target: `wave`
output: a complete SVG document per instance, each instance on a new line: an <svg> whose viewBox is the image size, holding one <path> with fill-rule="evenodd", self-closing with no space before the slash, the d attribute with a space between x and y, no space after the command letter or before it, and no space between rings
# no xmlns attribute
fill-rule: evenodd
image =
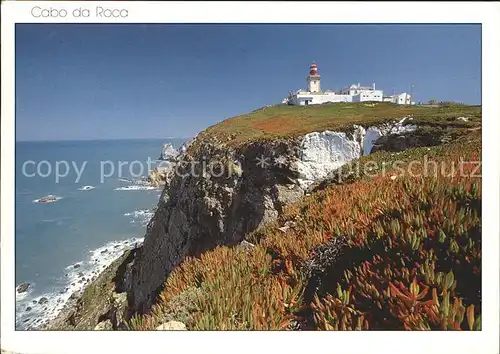
<svg viewBox="0 0 500 354"><path fill-rule="evenodd" d="M91 190L96 188L95 186L87 185L88 186L84 186L78 189L78 190L82 191Z"/></svg>
<svg viewBox="0 0 500 354"><path fill-rule="evenodd" d="M150 186L150 183L146 177L142 177L137 179L134 179L122 177L123 178L118 178L118 181L124 182L135 185L144 186Z"/></svg>
<svg viewBox="0 0 500 354"><path fill-rule="evenodd" d="M118 180L124 182L133 183L134 181L134 180L127 178L118 178Z"/></svg>
<svg viewBox="0 0 500 354"><path fill-rule="evenodd" d="M150 210L146 209L141 209L143 210L139 210L132 212L123 214L125 215L123 216L127 216L131 217L131 223L135 223L139 222L143 225L146 225L153 216L154 212Z"/></svg>
<svg viewBox="0 0 500 354"><path fill-rule="evenodd" d="M152 190L157 188L158 187L148 186L138 185L134 185L132 186L120 187L113 189L116 191L122 191L139 190Z"/></svg>
<svg viewBox="0 0 500 354"><path fill-rule="evenodd" d="M70 265L65 268L65 274L61 279L61 285L55 288L53 292L41 294L35 294L35 284L32 283L27 292L20 294L16 293L16 330L27 330L36 329L50 320L56 317L70 298L72 294L83 291L88 284L92 281L107 267L114 261L122 255L124 251L133 247L138 246L143 242L144 238L134 238L129 239L109 242L103 246L90 251L87 259Z"/></svg>

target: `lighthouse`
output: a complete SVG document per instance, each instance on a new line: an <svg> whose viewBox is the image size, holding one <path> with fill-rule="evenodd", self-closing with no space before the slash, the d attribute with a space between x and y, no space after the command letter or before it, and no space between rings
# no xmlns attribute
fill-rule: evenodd
<svg viewBox="0 0 500 354"><path fill-rule="evenodd" d="M309 70L309 74L307 78L308 90L308 92L313 93L319 93L321 92L320 87L320 74L319 76L318 71L317 64L314 62L310 65Z"/></svg>
<svg viewBox="0 0 500 354"><path fill-rule="evenodd" d="M363 86L359 83L350 85L338 90L321 90L320 81L320 77L317 64L313 61L309 67L309 74L307 77L307 90L301 89L294 91L290 91L288 96L282 100L282 104L295 105L312 105L328 103L353 102L391 102L397 104L414 104L411 100L411 94L403 93L399 95L384 96L383 90L378 89L374 84L367 86Z"/></svg>

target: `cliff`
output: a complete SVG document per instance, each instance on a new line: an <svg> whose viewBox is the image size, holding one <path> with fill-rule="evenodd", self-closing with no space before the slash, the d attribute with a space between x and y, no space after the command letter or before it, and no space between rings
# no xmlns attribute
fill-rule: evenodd
<svg viewBox="0 0 500 354"><path fill-rule="evenodd" d="M277 118L270 108L258 113L267 115L257 122L252 122L253 116L239 117L209 128L195 139L164 190L159 202L157 211L148 226L144 244L138 252L126 280L130 303L134 310L141 313L150 309L170 272L187 256L196 256L219 245L233 245L243 240L244 235L277 218L284 206L303 197L308 186L348 162L370 153L374 142L384 136L402 136L431 120L434 126L440 123L447 127L465 127L472 123L448 119L464 115L463 111L450 115L453 110L460 110L466 107L441 108L434 111L428 108L402 108L389 105L374 108L363 105L345 105L339 108L323 107L313 107L309 117L298 118L304 120L318 120L323 128L329 122L335 130L309 131L317 128L310 122L301 126L297 124L262 130ZM234 131L238 128L247 126L249 122L261 129L261 136L251 136L244 140L251 133L250 129ZM351 113L341 115L342 110L360 110L365 116L352 118ZM333 109L338 109L338 117L327 118L322 115ZM469 116L477 115L477 109L467 107ZM429 143L424 140L408 147L415 147ZM273 110L289 110L289 107L278 107ZM267 137L270 129L274 133L271 139ZM210 169L211 163L222 169ZM313 114L317 112L323 116L318 118ZM297 111L307 112L300 106ZM437 130L434 135L444 134ZM436 119L429 119L433 114Z"/></svg>
<svg viewBox="0 0 500 354"><path fill-rule="evenodd" d="M481 107L453 106L432 108L424 107L406 107L387 104L368 105L362 104L339 104L311 107L276 106L224 121L205 130L194 139L185 152L177 157L177 162L165 175L165 187L159 200L155 214L148 224L144 243L120 266L122 270L115 293L126 293L128 308L124 317L133 317L134 329L151 329L152 322L147 326L136 316L141 314L162 313L154 317L158 326L162 320L188 320L189 315L165 315L171 312L182 311L191 296L200 299L196 291L206 291L206 269L199 270L199 280L189 281L182 264L188 267L207 255L232 249L241 249L230 256L232 260L239 259L244 263L249 249L254 253L263 252L263 267L268 261L265 255L277 252L275 247L263 247L262 242L274 227L278 235L285 234L300 224L305 235L317 230L309 224L300 223L310 217L307 211L296 213L292 219L289 209L326 189L339 184L338 174L353 161L365 159L374 152L390 161L390 151L401 151L422 146L439 146L469 135L470 131L480 125ZM305 257L295 272L305 272L310 279L319 279L317 266L304 267L304 261L317 262ZM320 246L324 242L326 252L342 248L340 237L329 249L327 240L311 242ZM302 233L296 233L286 242L301 242ZM206 328L227 328L215 322L207 322ZM291 285L289 274L286 283L291 294L299 290ZM286 253L280 263L282 267L304 257L292 258L283 264ZM172 302L179 301L179 295L185 300L172 311ZM273 325L256 327L269 329L279 327L277 323ZM290 328L301 325L296 322L287 322ZM178 277L184 278L186 284L178 285ZM114 323L112 328L121 328L123 324ZM239 297L245 296L245 289L240 289ZM232 248L246 240L243 247ZM309 292L309 304L313 299L313 293ZM199 318L193 327L200 328ZM467 116L467 121L456 118ZM258 288L265 293L270 289ZM348 173L343 183L350 179ZM210 269L210 261L204 265ZM300 283L295 277L292 283ZM267 296L275 296L272 290ZM309 323L314 315L309 314ZM349 180L355 182L359 177Z"/></svg>
<svg viewBox="0 0 500 354"><path fill-rule="evenodd" d="M204 139L196 142L177 166L166 186L159 200L157 211L149 223L144 244L139 250L126 278L127 289L131 306L137 311L142 312L150 309L168 274L187 256L196 256L219 245L233 245L242 240L245 234L276 218L284 205L298 199L304 194L303 189L297 184L298 172L290 165L294 158L294 141L276 141L270 144L257 142L235 149L226 146L217 140ZM286 159L285 165L263 168L256 165L256 160L262 156L270 156L274 154Z"/></svg>

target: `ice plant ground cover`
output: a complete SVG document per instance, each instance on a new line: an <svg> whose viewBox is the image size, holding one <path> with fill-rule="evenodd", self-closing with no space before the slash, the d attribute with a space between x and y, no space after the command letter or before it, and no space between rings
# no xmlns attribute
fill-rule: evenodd
<svg viewBox="0 0 500 354"><path fill-rule="evenodd" d="M180 320L191 330L279 330L290 329L321 330L479 330L481 326L481 200L482 190L480 174L481 146L480 130L457 118L457 114L480 120L480 108L456 106L438 108L425 125L467 124L461 127L467 132L449 144L407 150L399 153L379 152L365 156L341 167L330 182L320 186L297 202L285 207L279 219L247 235L246 240L253 244L251 248L220 246L197 257L189 257L169 275L155 305L148 314L133 316L128 325L133 330L150 330L169 320ZM433 110L427 107L391 108L381 111L379 117L402 116L401 110L415 110L415 120L425 120L430 116L416 114ZM243 124L272 124L272 118L265 119L266 111L290 107L271 108L257 112L258 117ZM352 173L352 163L376 162L370 172ZM437 169L432 173L424 169L424 160L436 162ZM257 133L256 129L244 132L238 124L238 134L232 139ZM289 131L304 129L292 124L280 126ZM343 109L341 105L327 109Z"/></svg>

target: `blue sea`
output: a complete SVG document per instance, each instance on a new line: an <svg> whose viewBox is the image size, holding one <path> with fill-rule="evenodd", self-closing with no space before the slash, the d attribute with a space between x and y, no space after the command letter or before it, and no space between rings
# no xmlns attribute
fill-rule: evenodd
<svg viewBox="0 0 500 354"><path fill-rule="evenodd" d="M158 165L158 158L164 143L171 142L177 149L186 139L166 139L162 140L120 140L36 142L16 142L15 229L15 273L16 285L27 282L30 286L27 292L21 294L16 291L16 329L33 329L45 321L57 315L72 293L80 290L107 265L122 254L126 248L142 241L146 225L153 213L152 209L156 206L161 190L141 183L141 176L146 177L152 168ZM51 195L55 201L42 203L39 199Z"/></svg>

